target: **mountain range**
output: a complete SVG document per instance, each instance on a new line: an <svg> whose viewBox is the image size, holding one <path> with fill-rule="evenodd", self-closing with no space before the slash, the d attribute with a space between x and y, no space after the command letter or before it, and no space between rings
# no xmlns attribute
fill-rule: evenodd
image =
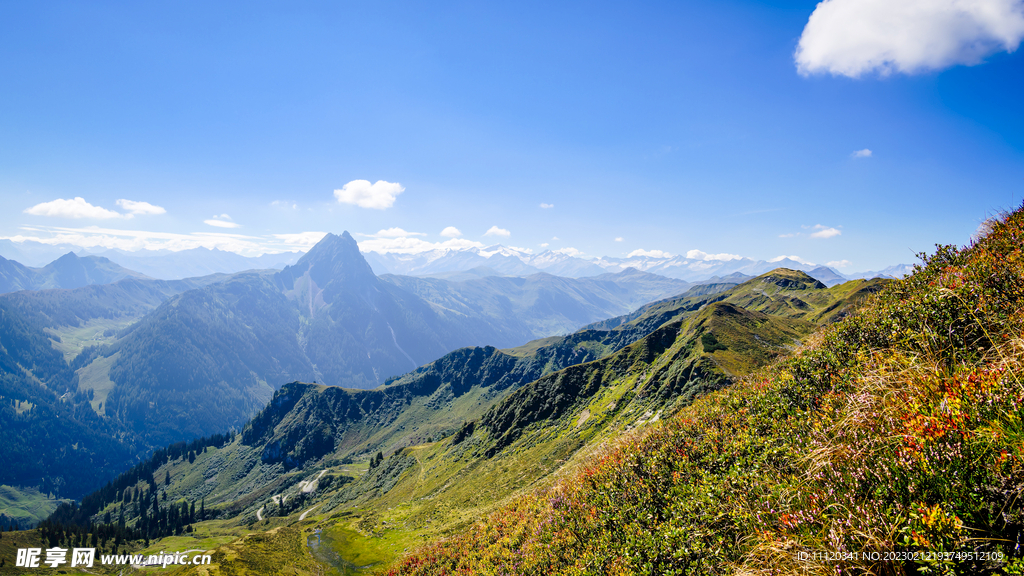
<svg viewBox="0 0 1024 576"><path fill-rule="evenodd" d="M74 252L69 252L40 268L30 268L16 261L0 257L0 294L22 290L34 290L59 288L72 289L95 284L109 284L125 278L148 278L143 274L124 268L104 257L94 256L79 257Z"/></svg>
<svg viewBox="0 0 1024 576"><path fill-rule="evenodd" d="M46 244L29 240L17 242L7 239L0 239L0 257L16 261L26 266L41 267L71 252L85 258L100 257L140 274L159 279L172 280L203 276L218 273L232 273L255 269L280 269L287 265L294 264L303 253L297 252L268 253L257 257L247 257L231 252L216 249L196 248L177 251L165 250L146 250L128 251L116 249L87 249L71 244Z"/></svg>
<svg viewBox="0 0 1024 576"><path fill-rule="evenodd" d="M60 289L25 290L0 296L0 360L5 368L0 383L0 423L5 428L0 483L40 487L49 492L75 496L92 483L161 445L242 426L285 381L306 380L353 388L371 388L464 346L515 346L536 338L564 334L585 325L688 290L690 283L631 270L589 279L567 279L540 273L526 278L474 278L467 281L375 276L350 235L328 235L295 264L282 270L260 270L167 281L131 274L101 257L68 254L44 268L55 278L102 281L96 272L84 279L62 270L115 271L106 279L127 276L115 282ZM45 465L31 455L39 446L62 456ZM13 269L40 273L11 262Z"/></svg>
<svg viewBox="0 0 1024 576"><path fill-rule="evenodd" d="M564 277L578 278L618 272L631 268L673 278L696 282L739 272L750 277L781 267L809 272L820 269L843 280L879 277L899 278L911 271L912 265L902 264L888 267L882 270L845 274L831 268L784 257L766 261L728 255L718 256L691 251L693 257L652 254L637 254L622 258L606 257L586 259L573 252L547 250L535 255L532 250L494 245L482 248L436 249L413 254L364 252L364 257L377 275L435 276L486 269L485 275L525 276L541 272ZM72 245L50 245L32 241L14 242L3 238L0 242L0 256L32 266L42 266L70 251L83 255L102 256L126 268L160 279L179 279L218 273L232 273L254 269L280 269L299 260L301 252L287 252L249 257L215 249L198 248L176 252L165 250L142 250L131 252L120 250L88 250Z"/></svg>
<svg viewBox="0 0 1024 576"><path fill-rule="evenodd" d="M126 330L84 370L110 390L103 410L156 444L222 431L228 426L239 426L268 400L276 387L293 380L313 381L349 388L372 388L458 348L473 345L516 346L534 338L565 333L601 318L635 309L639 304L683 292L689 284L648 274L632 273L599 280L578 280L539 275L522 279L488 278L459 282L374 275L349 234L326 236L297 262L281 271L257 271L235 274L226 280L174 296Z"/></svg>
<svg viewBox="0 0 1024 576"><path fill-rule="evenodd" d="M341 570L396 558L404 545L461 531L496 504L521 489L554 477L564 464L631 429L640 428L776 358L818 327L842 318L880 288L885 281L857 281L830 288L800 271L782 269L736 284L697 285L678 297L650 304L626 317L608 320L609 329L585 329L569 335L542 339L511 349L480 347L459 349L370 391L293 382L276 391L267 405L231 439L168 447L83 500L81 508L63 506L53 518L82 525L120 517L126 539L160 538L188 529L204 539L203 518L215 521L218 532L241 536L218 551L212 574L261 573L252 556L237 551L247 549L245 534L265 533L262 562L307 566L308 553L285 542L304 539L298 527L316 522L324 531L322 542L346 542L317 558ZM173 522L166 509L184 510L201 501L203 514L198 518L183 512Z"/></svg>
<svg viewBox="0 0 1024 576"><path fill-rule="evenodd" d="M809 272L814 270L842 281L853 279L881 277L901 277L910 271L911 265L895 265L880 271L864 272L847 276L829 267L803 262L786 257L765 261L730 255L722 259L700 253L690 256L635 255L621 258L603 257L588 259L562 252L547 250L537 254L527 250L499 245L483 248L437 249L413 254L368 252L366 257L375 272L419 276L465 271L482 266L505 275L521 276L542 271L554 275L578 278L610 272L620 272L629 268L693 282L736 273L755 277L778 267Z"/></svg>
<svg viewBox="0 0 1024 576"><path fill-rule="evenodd" d="M808 567L792 550L817 549L835 540L855 550L903 549L930 554L949 549L999 556L995 561L957 560L964 573L985 573L1020 563L1011 545L1022 536L1015 408L1022 397L1013 373L1020 365L1020 217L964 250L944 246L904 280L844 280L830 269L774 269L753 278L737 270L692 284L633 269L575 281L542 273L510 278L483 267L412 277L373 274L350 235L330 236L291 267L171 282L134 278L69 290L29 290L0 296L1 474L24 473L34 451L54 454L37 463L50 473L36 492L31 485L0 489L0 523L57 507L38 529L3 533L0 556L28 547L92 546L104 554L186 548L211 554L212 564L171 569L174 574L210 576L279 573L307 576L384 568L390 574L499 573L579 573L589 567L614 567L624 573L716 573L722 565L761 569L766 560L790 574ZM209 384L138 402L141 420L99 412L86 370L147 368L158 388L188 379L159 380L167 369L215 372L218 358L249 367L245 347L267 342L257 353L275 361L289 352L293 320L298 318L297 340L367 337L396 322L441 333L447 318L473 319L490 326L497 317L558 312L571 322L592 303L630 305L622 294L673 290L687 289L568 334L549 336L511 347L474 346L457 349L368 390L297 381L283 385L238 430L144 448L134 468L123 465L143 422L165 430L182 424L180 396L202 405L237 399L239 391ZM47 497L96 480L96 469L122 472L75 504ZM135 355L131 346L196 344L159 358L160 346ZM867 561L817 567L858 569L875 565ZM119 381L106 396L110 405L118 389L138 397ZM317 322L329 324L324 333L307 332ZM217 385L248 378L241 370ZM75 443L51 451L53 440Z"/></svg>

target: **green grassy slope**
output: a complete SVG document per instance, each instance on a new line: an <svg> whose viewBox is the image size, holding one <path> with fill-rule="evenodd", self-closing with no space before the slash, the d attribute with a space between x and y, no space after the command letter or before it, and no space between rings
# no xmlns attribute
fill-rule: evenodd
<svg viewBox="0 0 1024 576"><path fill-rule="evenodd" d="M657 422L661 413L686 400L685 389L691 394L725 384L733 377L719 363L741 373L770 359L813 329L813 324L801 320L772 317L720 302L706 307L686 321L672 323L604 359L559 370L521 388L499 402L476 423L471 423L446 440L411 446L392 453L381 465L350 482L336 493L323 496L325 502L317 511L318 526L345 536L346 549L338 550L342 558L354 562L358 557L389 561L424 539L460 533L482 515L521 490L552 481L567 462L624 433ZM706 351L701 338L705 333L719 336L715 350ZM738 364L733 359L756 348L758 352Z"/></svg>
<svg viewBox="0 0 1024 576"><path fill-rule="evenodd" d="M26 528L34 525L41 519L48 517L57 507L62 502L70 502L66 500L55 499L44 494L35 489L25 489L0 484L0 527L5 530L13 524Z"/></svg>
<svg viewBox="0 0 1024 576"><path fill-rule="evenodd" d="M768 298L749 305L771 307L798 292L816 312L842 301L819 286L784 286L759 278L760 284L730 293L701 294L663 303L608 330L587 330L508 351L485 348L460 350L374 390L353 390L298 383L286 385L233 443L189 457L172 458L148 472L169 502L204 502L213 519L194 523L195 534L237 538L286 526L298 542L320 527L336 547L335 568L372 562L390 562L427 540L458 533L518 493L557 481L569 462L579 461L604 443L645 428L701 393L720 387L781 354L815 327L808 319L765 314L729 303L729 297L744 298L767 285ZM245 546L234 540L222 549L214 573L254 573L231 549ZM122 505L107 501L95 512L95 519L109 511L115 519ZM132 506L126 506L128 527L139 523ZM378 451L385 455L379 466L368 463ZM142 479L133 487L143 493L151 490ZM166 538L150 544L155 546L177 542ZM807 315L804 309L787 315ZM159 482L169 474L170 485Z"/></svg>
<svg viewBox="0 0 1024 576"><path fill-rule="evenodd" d="M697 400L660 424L622 439L542 490L528 492L463 532L419 550L388 571L392 574L513 573L562 574L946 574L1021 573L1024 563L1018 543L1024 535L1021 407L1024 403L1024 343L1020 338L1024 324L1024 213L1017 212L994 224L989 235L966 249L943 247L911 276L889 284L865 311L826 328L798 353L744 378L740 383ZM774 309L801 310L791 299Z"/></svg>

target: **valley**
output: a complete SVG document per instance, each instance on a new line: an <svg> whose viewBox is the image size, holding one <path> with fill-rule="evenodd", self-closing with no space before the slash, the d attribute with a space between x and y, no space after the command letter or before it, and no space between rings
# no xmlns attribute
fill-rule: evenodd
<svg viewBox="0 0 1024 576"><path fill-rule="evenodd" d="M291 545L263 550L259 560L240 551L254 534L303 541L320 533L319 546L332 541L335 570L391 562L423 542L458 533L518 494L556 482L595 454L655 425L705 393L721 388L781 355L816 328L850 312L885 281L856 281L830 289L802 272L780 270L739 284L721 284L709 290L701 285L678 297L654 303L618 320L607 322L611 329L587 329L562 337L549 337L518 348L502 350L490 347L460 349L377 388L361 390L295 382L280 388L267 406L226 443L154 458L83 501L82 508L58 510L54 517L81 524L99 517L124 518L126 539L150 538L164 548L178 542L218 549L216 573L257 572L269 561L299 562ZM159 518L179 503L204 510L207 518L176 527ZM141 509L126 503L143 499Z"/></svg>
<svg viewBox="0 0 1024 576"><path fill-rule="evenodd" d="M37 487L50 495L79 497L160 446L242 427L285 382L300 380L369 389L465 345L516 346L540 336L570 332L583 325L686 290L691 284L652 275L622 274L596 280L561 279L544 275L528 279L484 278L484 283L376 277L366 264L352 237L330 235L290 268L160 281L122 270L121 279L58 289L25 290L0 295L4 324L0 328L0 360L6 362L0 388L5 446L0 484ZM71 278L91 260L70 254L43 268L56 277ZM57 457L50 464L31 455L40 448ZM402 288L402 284L418 285L432 286L420 295ZM461 293L462 304L454 305L447 295ZM465 301L475 298L488 304L470 307ZM87 463L79 474L72 462Z"/></svg>
<svg viewBox="0 0 1024 576"><path fill-rule="evenodd" d="M0 2L0 159L0 576L1024 576L1024 114L1024 0L817 0L813 2L68 2Z"/></svg>

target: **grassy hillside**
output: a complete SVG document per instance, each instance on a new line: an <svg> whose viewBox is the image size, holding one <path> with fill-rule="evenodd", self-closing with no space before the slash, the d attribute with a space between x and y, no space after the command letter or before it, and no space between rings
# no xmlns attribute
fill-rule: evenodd
<svg viewBox="0 0 1024 576"><path fill-rule="evenodd" d="M4 530L15 524L20 527L27 527L35 525L39 520L48 516L55 510L60 503L70 501L51 498L35 489L23 489L4 485L0 485L0 529Z"/></svg>
<svg viewBox="0 0 1024 576"><path fill-rule="evenodd" d="M825 329L797 353L747 377L734 386L703 397L654 428L623 437L549 487L524 495L465 531L417 551L389 570L389 574L514 573L575 574L680 574L735 573L762 574L911 573L973 574L1000 571L1019 573L1024 566L1018 544L1024 535L1022 437L1024 292L1024 214L1017 212L994 224L988 236L967 248L942 247L909 277L889 284L864 312ZM883 558L886 552L910 553L892 560Z"/></svg>
<svg viewBox="0 0 1024 576"><path fill-rule="evenodd" d="M272 556L284 566L312 566L309 561L336 571L394 562L426 541L461 534L505 502L521 494L556 482L583 460L619 437L647 429L700 394L719 388L784 353L828 318L826 308L844 309L865 281L832 292L801 273L781 270L725 291L706 290L659 304L615 324L612 330L588 330L506 351L489 348L461 349L374 390L355 390L300 383L285 385L235 440L195 449L183 446L167 450L84 501L80 509L67 509L54 516L84 524L117 521L124 513L127 547L165 549L211 546L217 549L210 574L261 573L246 542L274 542ZM319 529L316 547L306 541ZM178 512L194 507L204 514Z"/></svg>

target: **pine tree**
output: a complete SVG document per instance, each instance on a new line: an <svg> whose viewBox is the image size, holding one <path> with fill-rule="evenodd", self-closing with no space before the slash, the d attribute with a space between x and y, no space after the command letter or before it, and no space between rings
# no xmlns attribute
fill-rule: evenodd
<svg viewBox="0 0 1024 576"><path fill-rule="evenodd" d="M384 459L382 452L378 452L375 457L371 458L370 464L370 468L376 468Z"/></svg>
<svg viewBox="0 0 1024 576"><path fill-rule="evenodd" d="M165 486L169 486L170 484L170 476L169 469L166 473L164 483Z"/></svg>

